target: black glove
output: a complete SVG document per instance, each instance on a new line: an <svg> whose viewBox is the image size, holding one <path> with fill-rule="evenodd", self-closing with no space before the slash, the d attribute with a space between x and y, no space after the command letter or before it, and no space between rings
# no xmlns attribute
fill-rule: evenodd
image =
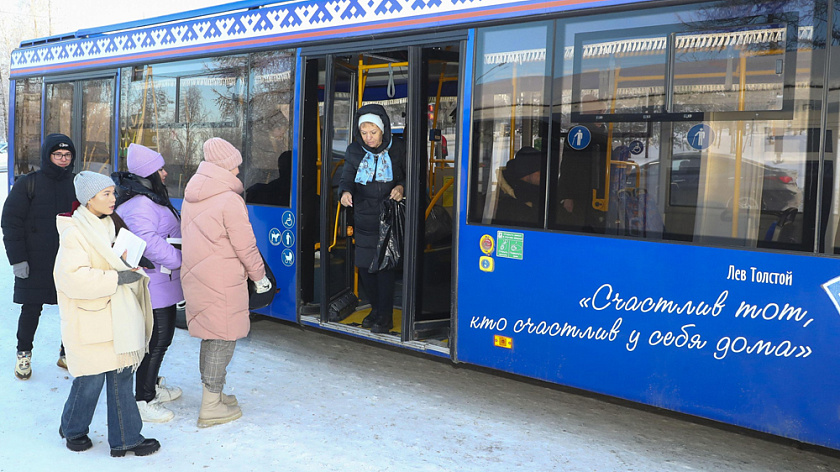
<svg viewBox="0 0 840 472"><path fill-rule="evenodd" d="M132 283L137 281L142 278L142 274L138 272L132 271L118 271L118 285L122 285Z"/></svg>

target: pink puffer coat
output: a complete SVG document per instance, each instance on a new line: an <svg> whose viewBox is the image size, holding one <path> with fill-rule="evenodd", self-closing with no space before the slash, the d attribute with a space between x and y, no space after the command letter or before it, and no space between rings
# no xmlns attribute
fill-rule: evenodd
<svg viewBox="0 0 840 472"><path fill-rule="evenodd" d="M192 336L203 339L218 339L232 341L248 336L250 325L246 279L259 280L265 276L265 270L248 216L246 205L241 195L243 188L242 182L230 172L214 164L205 161L200 163L196 173L187 184L182 209L182 260L181 281L186 303L186 315L189 331Z"/></svg>

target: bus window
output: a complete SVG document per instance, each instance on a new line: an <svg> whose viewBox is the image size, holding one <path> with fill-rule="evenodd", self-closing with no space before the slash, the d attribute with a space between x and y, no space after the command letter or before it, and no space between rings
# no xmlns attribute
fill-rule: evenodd
<svg viewBox="0 0 840 472"><path fill-rule="evenodd" d="M61 133L77 140L76 148L78 153L76 161L76 171L88 170L108 175L112 172L112 147L113 137L112 124L114 113L114 80L112 76L101 78L94 78L50 83L46 84L46 94L44 134Z"/></svg>
<svg viewBox="0 0 840 472"><path fill-rule="evenodd" d="M112 173L112 150L113 136L111 123L114 115L114 81L108 78L85 80L78 82L82 89L82 111L80 119L81 127L81 144L78 150L81 159L77 159L78 170L88 170L108 175Z"/></svg>
<svg viewBox="0 0 840 472"><path fill-rule="evenodd" d="M293 119L293 110L295 66L295 54L291 49L252 54L248 102L248 134L252 139L244 157L247 163L244 167L245 197L246 203L290 207L292 174L291 136Z"/></svg>
<svg viewBox="0 0 840 472"><path fill-rule="evenodd" d="M168 176L166 184L172 198L181 198L188 180L195 172L203 157L203 142L213 137L222 137L242 152L243 148L246 103L245 98L248 64L248 56L235 55L196 60L127 68L123 71L122 132L121 146L126 147L132 142L142 144L161 153L166 160Z"/></svg>
<svg viewBox="0 0 840 472"><path fill-rule="evenodd" d="M477 38L475 74L472 157L468 220L477 223L532 227L543 227L545 184L544 173L548 127L548 118L550 62L546 53L551 23L542 22L510 27L490 28L480 31ZM512 164L518 154L524 158Z"/></svg>
<svg viewBox="0 0 840 472"><path fill-rule="evenodd" d="M15 177L40 169L40 147L41 103L43 78L29 78L16 81L15 86L15 140L14 173Z"/></svg>
<svg viewBox="0 0 840 472"><path fill-rule="evenodd" d="M68 136L72 136L72 120L74 112L74 82L62 82L60 83L51 83L46 85L46 110L44 134L47 135L54 133L59 133Z"/></svg>
<svg viewBox="0 0 840 472"><path fill-rule="evenodd" d="M790 7L763 4L744 19L725 7L713 6L693 11L683 6L672 11L656 10L632 12L632 22L623 14L558 20L553 88L551 171L547 219L549 228L586 233L601 233L649 239L680 240L699 244L813 251L817 205L816 190L809 196L805 190L817 188L820 111L811 105L818 80L814 78L811 37L814 29ZM572 135L582 129L589 147L575 148ZM570 176L563 173L569 168L587 170Z"/></svg>

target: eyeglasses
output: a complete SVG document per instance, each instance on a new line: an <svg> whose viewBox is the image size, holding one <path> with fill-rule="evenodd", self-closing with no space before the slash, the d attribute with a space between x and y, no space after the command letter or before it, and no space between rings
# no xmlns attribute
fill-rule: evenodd
<svg viewBox="0 0 840 472"><path fill-rule="evenodd" d="M56 159L63 160L70 160L72 157L72 153L67 152L69 153L52 153L51 156Z"/></svg>

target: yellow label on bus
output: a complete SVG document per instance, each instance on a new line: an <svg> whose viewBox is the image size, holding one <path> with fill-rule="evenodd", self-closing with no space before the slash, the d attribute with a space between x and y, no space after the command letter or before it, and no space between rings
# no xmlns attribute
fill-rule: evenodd
<svg viewBox="0 0 840 472"><path fill-rule="evenodd" d="M498 335L494 335L494 346L499 347L510 349L513 347L513 342L512 338Z"/></svg>

